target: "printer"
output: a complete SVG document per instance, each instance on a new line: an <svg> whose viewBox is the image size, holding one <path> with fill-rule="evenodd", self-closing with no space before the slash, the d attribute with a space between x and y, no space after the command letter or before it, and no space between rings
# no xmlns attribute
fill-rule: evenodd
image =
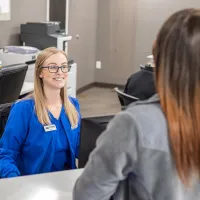
<svg viewBox="0 0 200 200"><path fill-rule="evenodd" d="M27 46L6 46L2 49L0 49L0 61L2 62L2 66L6 66L9 67L10 65L26 63L28 66L28 68L25 79L25 82L33 82L34 69L36 60L38 55L40 51L36 48Z"/></svg>
<svg viewBox="0 0 200 200"><path fill-rule="evenodd" d="M65 31L60 29L60 22L28 22L25 24L21 24L21 29L20 38L24 46L30 46L38 48L40 50L53 46L64 51L67 51L67 42L72 39L72 37L65 34Z"/></svg>
<svg viewBox="0 0 200 200"><path fill-rule="evenodd" d="M0 50L0 59L2 63L3 66L11 65L16 64L27 63L35 63L37 56L39 52L37 48L22 46L5 46L4 48Z"/></svg>

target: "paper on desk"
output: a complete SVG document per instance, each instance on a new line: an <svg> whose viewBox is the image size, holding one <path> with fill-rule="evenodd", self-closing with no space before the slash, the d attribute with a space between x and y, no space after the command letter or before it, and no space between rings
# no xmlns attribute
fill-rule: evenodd
<svg viewBox="0 0 200 200"><path fill-rule="evenodd" d="M0 14L5 13L9 13L10 11L10 0L0 0Z"/></svg>

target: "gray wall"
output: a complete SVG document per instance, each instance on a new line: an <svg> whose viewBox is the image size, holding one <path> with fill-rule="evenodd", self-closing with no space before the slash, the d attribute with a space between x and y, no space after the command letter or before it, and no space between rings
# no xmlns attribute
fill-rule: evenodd
<svg viewBox="0 0 200 200"><path fill-rule="evenodd" d="M0 25L1 29L0 34L0 47L4 47L6 45L18 45L19 43L20 24L24 23L28 21L34 21L32 22L38 21L42 21L46 20L46 0L11 0L11 20L7 21L0 21Z"/></svg>
<svg viewBox="0 0 200 200"><path fill-rule="evenodd" d="M97 17L97 0L69 0L69 35L72 35L72 39L69 43L69 57L73 58L76 61L78 69L77 70L77 89L94 82L95 81L94 76L95 71L96 53L96 39ZM80 38L76 40L76 34L79 34Z"/></svg>
<svg viewBox="0 0 200 200"><path fill-rule="evenodd" d="M95 80L99 82L103 82L117 84L125 84L128 76L139 69L139 65L147 62L146 56L151 54L152 44L156 37L156 35L164 21L174 12L181 9L189 7L200 7L200 0L135 0L100 0L98 3L98 14L97 37L97 60L102 61L102 69L95 69ZM130 58L130 54L132 54L132 61ZM115 30L115 35L111 32ZM123 11L125 7L127 11ZM112 46L114 42L115 46Z"/></svg>
<svg viewBox="0 0 200 200"><path fill-rule="evenodd" d="M98 12L97 35L97 60L102 61L102 69L95 69L95 80L98 82L110 83L123 84L126 82L128 76L132 73L135 60L134 52L136 28L136 0L102 0L98 2Z"/></svg>
<svg viewBox="0 0 200 200"><path fill-rule="evenodd" d="M198 0L138 0L137 3L137 18L136 33L135 60L135 66L139 66L139 64L147 62L146 57L147 55L151 54L151 50L153 41L154 41L159 30L161 26L164 22L172 13L184 8L189 8L193 7L200 8L200 1Z"/></svg>
<svg viewBox="0 0 200 200"><path fill-rule="evenodd" d="M73 58L78 63L77 88L80 88L88 84L96 81L101 82L119 84L124 84L128 76L139 69L139 65L146 62L146 56L151 54L151 46L161 25L167 17L174 12L180 9L188 7L200 7L200 0L141 0L86 0L70 0L69 27L69 34L73 35L73 40L69 42L69 57ZM46 19L46 0L11 0L11 21L0 21L1 30L0 33L0 47L7 45L15 45L19 44L20 24L29 21L42 21ZM95 69L95 61L99 59L102 63L102 69ZM76 39L76 34L80 34L80 39Z"/></svg>
<svg viewBox="0 0 200 200"><path fill-rule="evenodd" d="M69 57L74 59L78 63L77 78L77 89L95 81L94 79L96 56L96 37L97 15L97 0L69 0L70 5L69 18L69 34L73 35L73 40L69 42ZM19 45L20 24L30 21L36 22L37 21L46 21L46 0L11 0L11 21L0 21L0 25L1 29L0 34L0 47L4 47L6 45ZM76 34L80 34L80 38L78 41L76 38Z"/></svg>

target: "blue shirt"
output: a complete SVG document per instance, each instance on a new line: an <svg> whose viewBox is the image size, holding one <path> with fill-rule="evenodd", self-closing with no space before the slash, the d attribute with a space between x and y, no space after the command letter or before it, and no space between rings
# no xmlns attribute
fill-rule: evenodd
<svg viewBox="0 0 200 200"><path fill-rule="evenodd" d="M56 148L54 157L54 161L53 162L51 171L53 172L56 171L60 171L66 168L67 168L68 164L69 150L70 152L69 148L67 136L66 134L60 118L59 116L59 119L57 119L49 112L50 114L51 120L54 125L55 125L57 130L58 130L58 134L56 140L56 144L55 148ZM61 108L64 109L64 107ZM61 111L62 113L62 110Z"/></svg>
<svg viewBox="0 0 200 200"><path fill-rule="evenodd" d="M60 116L60 120L63 128L60 134L58 130L56 130L45 132L44 126L40 123L38 119L34 108L35 104L33 99L23 100L16 102L13 106L10 113L5 129L4 133L0 141L0 178L13 177L23 175L37 174L41 173L50 172L55 169L53 165L57 168L61 168L62 163L59 161L59 163L55 162L55 155L57 157L58 145L58 141L61 137L65 137L63 131L67 138L68 143L68 147L64 146L69 149L69 156L62 162L66 162L66 159L70 169L76 169L75 160L78 156L79 145L80 139L80 111L78 102L75 98L69 97L69 99L78 111L79 117L79 121L77 127L72 128L69 120L66 114L64 109L61 110Z"/></svg>

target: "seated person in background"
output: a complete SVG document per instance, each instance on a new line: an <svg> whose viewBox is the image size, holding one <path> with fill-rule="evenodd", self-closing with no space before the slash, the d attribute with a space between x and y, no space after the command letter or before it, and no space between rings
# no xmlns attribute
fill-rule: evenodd
<svg viewBox="0 0 200 200"><path fill-rule="evenodd" d="M111 200L127 200L192 200L200 199L200 127L199 123L200 111L200 61L199 57L200 53L200 10L194 9L187 9L175 13L166 21L159 32L153 52L155 61L155 72L156 76L155 81L158 93L146 101L138 101L116 116L109 124L105 132L98 138L96 147L90 155L89 160L82 174L75 184L73 200Z"/></svg>
<svg viewBox="0 0 200 200"><path fill-rule="evenodd" d="M133 74L129 77L125 86L124 93L138 98L141 100L145 100L151 97L155 94L156 94L156 90L155 86L154 75L153 70L154 72L154 67L151 65L145 65L145 67L139 71Z"/></svg>
<svg viewBox="0 0 200 200"><path fill-rule="evenodd" d="M13 105L2 137L0 141L0 178L15 177L25 175L44 173L76 168L75 163L75 159L78 155L80 128L80 113L78 101L74 98L67 96L67 78L69 70L66 53L53 47L43 50L38 56L35 66L34 92L29 96L24 99L20 100Z"/></svg>

